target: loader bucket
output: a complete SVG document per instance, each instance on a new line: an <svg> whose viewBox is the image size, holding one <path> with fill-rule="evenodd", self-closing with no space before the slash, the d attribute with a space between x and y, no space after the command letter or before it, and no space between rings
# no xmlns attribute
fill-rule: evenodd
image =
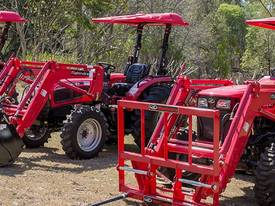
<svg viewBox="0 0 275 206"><path fill-rule="evenodd" d="M19 156L23 149L23 142L22 140L17 134L14 127L10 125L6 124L1 124L0 127L0 167L9 165L13 163L17 158Z"/></svg>

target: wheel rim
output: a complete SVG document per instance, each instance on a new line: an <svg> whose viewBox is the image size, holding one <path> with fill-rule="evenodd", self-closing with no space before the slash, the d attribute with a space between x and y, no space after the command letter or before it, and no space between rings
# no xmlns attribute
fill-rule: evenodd
<svg viewBox="0 0 275 206"><path fill-rule="evenodd" d="M82 150L86 152L90 152L97 148L102 138L102 129L99 122L97 120L90 118L82 122L78 129L77 134L77 140L78 144L81 149Z"/></svg>
<svg viewBox="0 0 275 206"><path fill-rule="evenodd" d="M27 138L33 141L35 141L39 140L45 136L47 132L47 128L46 127L42 127L38 129L28 129L26 132L26 134Z"/></svg>

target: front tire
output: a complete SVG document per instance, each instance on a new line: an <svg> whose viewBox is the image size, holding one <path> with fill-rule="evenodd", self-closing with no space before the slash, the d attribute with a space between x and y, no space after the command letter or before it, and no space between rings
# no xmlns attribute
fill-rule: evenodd
<svg viewBox="0 0 275 206"><path fill-rule="evenodd" d="M101 111L94 107L86 106L78 107L74 109L67 119L67 120L62 129L61 137L62 139L61 143L66 154L69 158L74 159L89 159L94 157L98 155L98 154L102 149L104 145L106 139L107 133L107 127L108 129L107 121L104 115Z"/></svg>
<svg viewBox="0 0 275 206"><path fill-rule="evenodd" d="M254 188L255 196L260 206L271 206L275 205L275 178L274 180L275 172L275 143L271 143L269 147L267 147L263 153L261 155L259 162L258 162L255 174L255 186Z"/></svg>
<svg viewBox="0 0 275 206"><path fill-rule="evenodd" d="M14 163L14 161L16 161L18 157L21 153L24 145L22 140L18 135L16 132L15 128L12 126L8 125L4 128L1 128L0 131L0 167L2 167L10 165Z"/></svg>
<svg viewBox="0 0 275 206"><path fill-rule="evenodd" d="M27 130L23 139L24 145L25 143L26 148L36 148L43 147L44 145L48 140L51 136L50 137L50 132L48 128L44 126L38 125L34 125L36 126L33 126L29 129Z"/></svg>

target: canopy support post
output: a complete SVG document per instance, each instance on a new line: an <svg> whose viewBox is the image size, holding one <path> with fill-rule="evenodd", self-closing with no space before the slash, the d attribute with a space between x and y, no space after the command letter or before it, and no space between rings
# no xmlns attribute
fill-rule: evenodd
<svg viewBox="0 0 275 206"><path fill-rule="evenodd" d="M171 31L172 25L170 24L166 24L166 26L164 34L163 41L161 49L161 53L159 61L157 67L157 75L165 75L167 74L167 70L165 69L166 63L166 55L168 48L168 44L169 38Z"/></svg>
<svg viewBox="0 0 275 206"><path fill-rule="evenodd" d="M140 52L142 45L141 40L142 42L142 36L144 24L139 24L137 27L136 45L135 46L133 57L131 64L137 63L138 61Z"/></svg>
<svg viewBox="0 0 275 206"><path fill-rule="evenodd" d="M8 37L8 32L11 25L10 23L6 23L5 27L3 29L0 39L0 54L2 54L2 51L5 45L5 43Z"/></svg>

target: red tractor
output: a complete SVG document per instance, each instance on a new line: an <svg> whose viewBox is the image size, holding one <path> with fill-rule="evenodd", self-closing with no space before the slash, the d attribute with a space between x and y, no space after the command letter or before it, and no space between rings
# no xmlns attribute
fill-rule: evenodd
<svg viewBox="0 0 275 206"><path fill-rule="evenodd" d="M170 94L167 104L160 104L132 101L118 101L118 154L119 158L117 168L119 175L119 189L123 194L112 199L93 205L100 205L128 197L141 200L148 204L155 203L161 205L219 205L219 195L223 192L233 176L237 167L241 163L246 166L247 171L255 171L255 196L259 204L265 206L275 205L275 131L274 127L275 117L275 74L272 70L269 76L264 77L258 81L249 81L244 85L234 85L230 82L225 80L191 80L184 76L179 76ZM124 141L125 136L124 127L125 111L131 109L139 109L141 113L141 152L134 152L125 150ZM146 111L161 113L161 116L154 131L147 145L145 127L145 115ZM250 25L258 26L275 30L275 18L246 21ZM136 186L126 183L125 172L135 173ZM130 161L132 165L125 165Z"/></svg>
<svg viewBox="0 0 275 206"><path fill-rule="evenodd" d="M27 147L38 147L43 145L49 137L51 131L58 130L62 127L61 140L65 153L72 159L91 158L97 155L101 150L106 140L112 139L110 133L115 134L117 126L116 115L117 101L121 99L138 100L150 102L164 103L168 98L173 81L171 77L166 74L165 63L169 34L173 25L182 26L189 25L179 15L172 13L162 14L142 14L93 19L94 22L101 22L123 24L129 24L137 27L137 40L133 56L131 56L124 73L111 73L115 66L105 63L99 63L93 66L70 64L61 64L54 62L32 62L22 61L16 58L11 58L0 73L0 98L1 113L0 144L1 153L0 164L5 165L13 162L22 150L22 139ZM142 30L145 25L166 25L157 75L149 75L149 65L138 63L142 37ZM127 125L126 132L133 133L138 140L140 131L139 122L139 114L135 111L128 111L125 117ZM155 116L148 113L146 121L154 121ZM23 82L24 88L20 90L19 82ZM152 132L153 127L147 127Z"/></svg>
<svg viewBox="0 0 275 206"><path fill-rule="evenodd" d="M16 58L11 58L5 65L0 74L0 97L1 118L0 131L0 166L12 164L21 152L24 140L25 145L29 147L36 147L43 144L49 136L50 132L63 126L63 122L66 118L66 114L69 114L75 104L87 104L86 107L93 108L90 104L99 101L103 87L104 71L102 67L98 65L92 66L76 64L60 64L52 61L48 62L34 62L22 61ZM19 91L18 87L22 86L22 82L25 85L20 95L14 95ZM106 135L106 129L103 123L101 136ZM93 110L95 114L99 110ZM94 152L100 152L95 150Z"/></svg>
<svg viewBox="0 0 275 206"><path fill-rule="evenodd" d="M133 100L137 100L147 102L165 103L169 95L173 81L171 76L167 75L168 71L165 67L166 58L166 54L168 47L169 36L171 31L172 26L187 26L188 24L178 14L172 13L163 13L159 14L140 14L91 19L93 23L124 24L136 27L137 34L136 39L136 44L134 48L134 54L128 58L127 64L123 74L111 72L115 70L115 66L105 63L98 63L103 66L105 71L104 86L101 97L101 101L97 103L96 107L101 111L98 116L106 117L107 121L103 123L108 125L108 137L107 141L111 142L117 140L117 101L122 99ZM101 122L92 120L95 118L88 113L93 108L87 108L83 106L73 110L62 130L62 145L67 155L71 158L89 158L90 154L101 140L93 138L94 134L102 134ZM138 63L142 44L142 35L144 26L165 26L165 30L161 49L161 53L157 68L156 74L150 75L150 65ZM125 115L125 131L127 134L132 133L137 144L140 145L140 114L136 111L127 111ZM147 113L145 120L152 123L146 127L147 132L151 134L158 118L152 113Z"/></svg>

